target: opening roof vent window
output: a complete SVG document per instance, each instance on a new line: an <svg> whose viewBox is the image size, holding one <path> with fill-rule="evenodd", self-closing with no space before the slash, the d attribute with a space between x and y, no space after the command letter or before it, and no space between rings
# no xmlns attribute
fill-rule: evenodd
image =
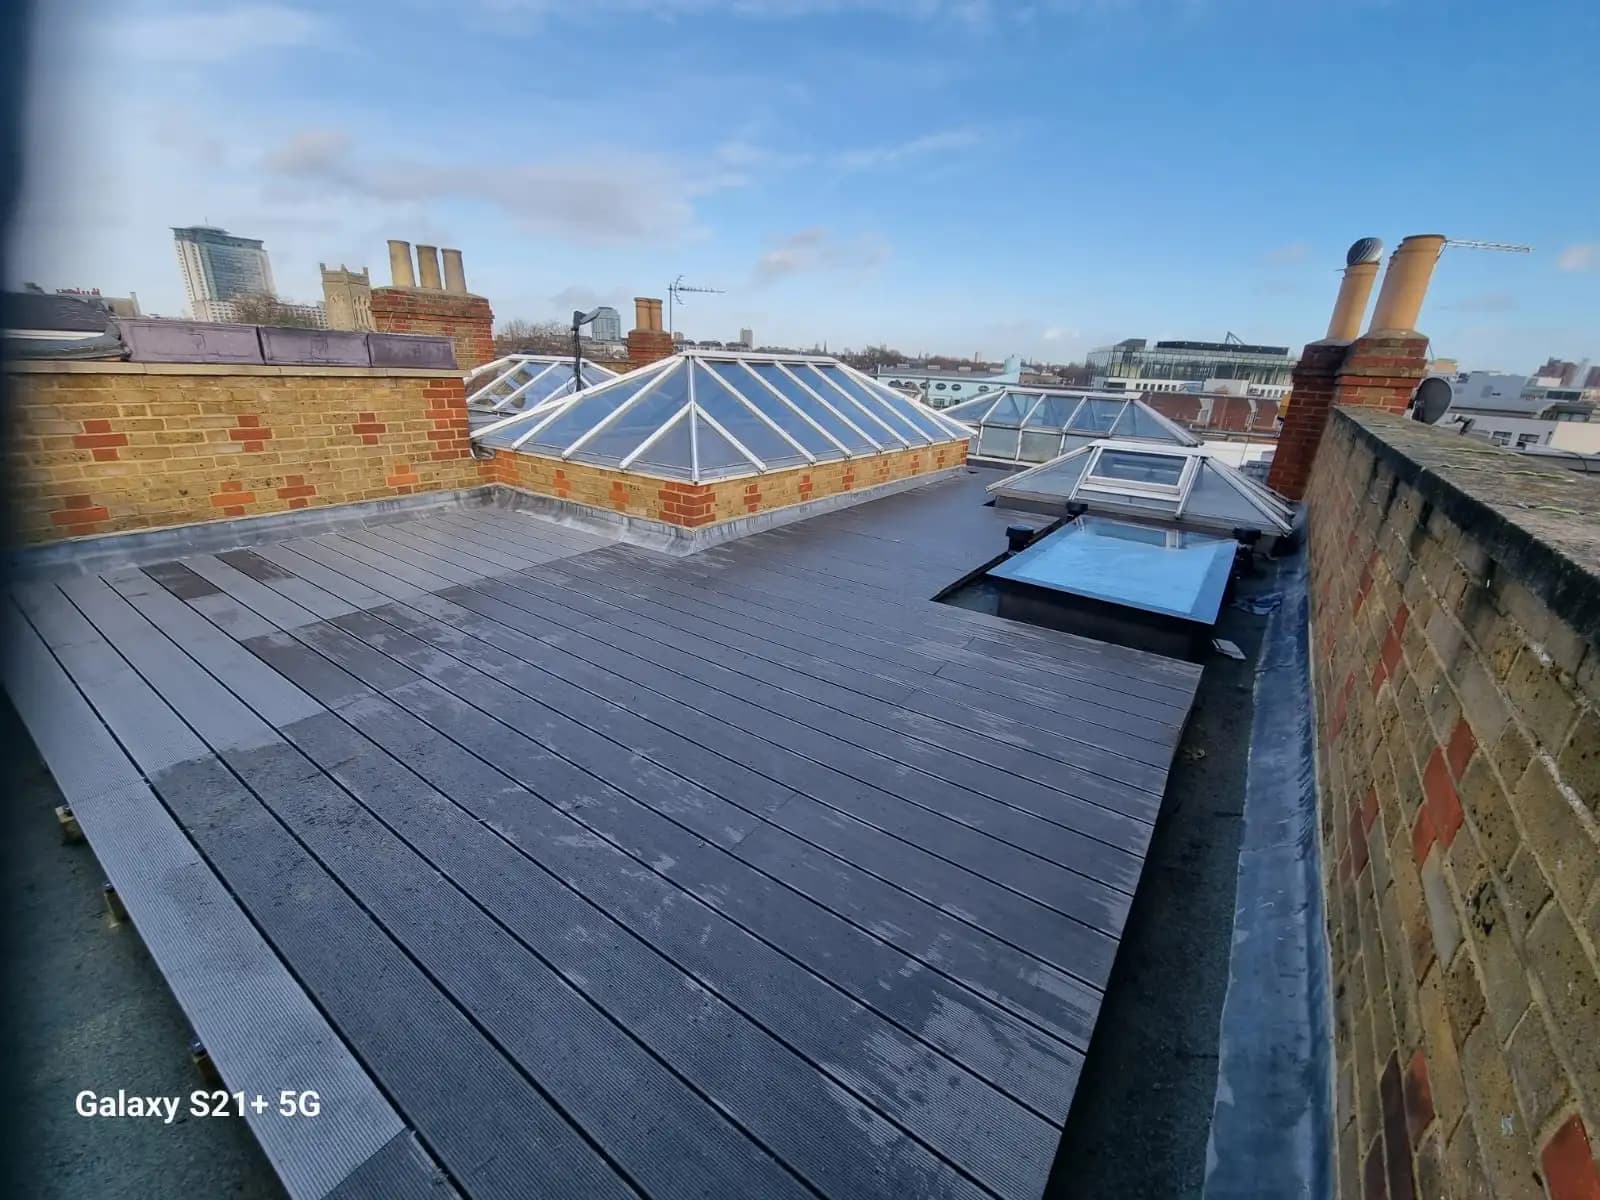
<svg viewBox="0 0 1600 1200"><path fill-rule="evenodd" d="M472 437L486 446L699 483L964 440L972 436L966 427L832 358L696 351L667 358L474 429Z"/></svg>
<svg viewBox="0 0 1600 1200"><path fill-rule="evenodd" d="M1003 506L1043 512L1062 512L1076 502L1090 511L1181 526L1228 531L1243 529L1283 536L1291 531L1292 509L1281 497L1202 448L1157 445L1113 438L1092 442L1034 467L990 484L987 490Z"/></svg>

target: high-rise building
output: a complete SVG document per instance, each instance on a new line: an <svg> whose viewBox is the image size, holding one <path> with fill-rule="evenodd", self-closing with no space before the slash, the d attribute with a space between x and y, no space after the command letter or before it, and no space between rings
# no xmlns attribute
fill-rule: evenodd
<svg viewBox="0 0 1600 1200"><path fill-rule="evenodd" d="M192 314L198 319L215 319L208 315L211 303L223 303L251 294L276 295L268 257L261 240L232 236L219 227L173 227L178 260Z"/></svg>
<svg viewBox="0 0 1600 1200"><path fill-rule="evenodd" d="M739 341L746 349L752 349L754 345L753 330L749 328L741 328L739 332Z"/></svg>
<svg viewBox="0 0 1600 1200"><path fill-rule="evenodd" d="M622 322L618 310L608 306L601 306L590 326L590 335L594 340L602 342L620 342L623 338Z"/></svg>

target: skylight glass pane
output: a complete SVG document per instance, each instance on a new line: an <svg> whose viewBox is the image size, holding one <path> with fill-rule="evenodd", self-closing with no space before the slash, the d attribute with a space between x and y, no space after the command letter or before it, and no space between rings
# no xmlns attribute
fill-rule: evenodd
<svg viewBox="0 0 1600 1200"><path fill-rule="evenodd" d="M969 423L978 423L995 404L998 398L994 395L987 395L952 406L943 410L941 414L947 418Z"/></svg>
<svg viewBox="0 0 1600 1200"><path fill-rule="evenodd" d="M828 431L853 452L874 452L877 448L860 433L853 430L786 375L774 363L752 363L748 366L761 378L799 407L813 420ZM879 438L880 443L886 438Z"/></svg>
<svg viewBox="0 0 1600 1200"><path fill-rule="evenodd" d="M916 444L949 439L949 435L938 429L932 420L924 421L913 412L915 404L896 395L885 396L877 390L861 383L839 368L830 366L813 368L856 400L901 436Z"/></svg>
<svg viewBox="0 0 1600 1200"><path fill-rule="evenodd" d="M708 361L704 366L742 395L820 460L837 459L844 456L844 452L791 408L754 380L736 363L724 361ZM806 398L808 415L816 406L814 402ZM700 386L697 381L697 397Z"/></svg>
<svg viewBox="0 0 1600 1200"><path fill-rule="evenodd" d="M1061 461L1055 465L1041 468L1026 479L1017 479L1012 487L1009 482L996 490L1002 495L1008 492L1064 498L1069 495L1079 480L1087 464L1088 455L1081 455Z"/></svg>
<svg viewBox="0 0 1600 1200"><path fill-rule="evenodd" d="M1071 428L1076 431L1109 433L1127 401L1090 398L1085 401L1072 421Z"/></svg>
<svg viewBox="0 0 1600 1200"><path fill-rule="evenodd" d="M932 442L948 441L961 435L948 429L933 414L933 410L908 397L893 394L884 398L884 403L911 423ZM949 420L949 411L945 410L941 415Z"/></svg>
<svg viewBox="0 0 1600 1200"><path fill-rule="evenodd" d="M1036 407L1026 422L1028 428L1043 428L1059 430L1065 427L1080 402L1080 397L1046 396Z"/></svg>
<svg viewBox="0 0 1600 1200"><path fill-rule="evenodd" d="M577 454L583 461L611 465L628 454L672 417L673 413L687 401L687 378L681 369L668 368L667 376L651 375L637 390L624 387L601 392L587 401L580 396L571 410L560 417L536 440L565 450L621 406L612 400L613 392L625 390L642 397L584 443ZM661 381L646 394L642 389L655 379Z"/></svg>
<svg viewBox="0 0 1600 1200"><path fill-rule="evenodd" d="M923 444L924 439L901 420L884 411L881 406L866 401L850 388L841 386L837 391L823 378L821 369L807 364L786 364L791 372L887 449L898 449L907 444Z"/></svg>
<svg viewBox="0 0 1600 1200"><path fill-rule="evenodd" d="M631 462L628 469L670 476L687 480L692 478L691 464L692 458L690 423L687 412L677 419L661 437Z"/></svg>
<svg viewBox="0 0 1600 1200"><path fill-rule="evenodd" d="M1000 399L993 409L984 419L986 423L1018 425L1040 397L1035 393L1007 391Z"/></svg>
<svg viewBox="0 0 1600 1200"><path fill-rule="evenodd" d="M1095 479L1106 478L1137 483L1176 486L1180 480L1187 460L1182 456L1159 455L1107 449L1101 452L1095 470Z"/></svg>
<svg viewBox="0 0 1600 1200"><path fill-rule="evenodd" d="M697 421L694 426L696 442L698 449L698 462L701 480L718 478L755 473L759 469L704 421Z"/></svg>
<svg viewBox="0 0 1600 1200"><path fill-rule="evenodd" d="M700 410L722 425L730 434L768 466L790 466L806 463L805 456L735 398L700 363L694 363L695 379L695 400ZM702 424L702 434L710 428Z"/></svg>
<svg viewBox="0 0 1600 1200"><path fill-rule="evenodd" d="M1211 464L1204 464L1185 503L1185 516L1231 522L1254 528L1270 528L1271 522L1257 505L1222 478Z"/></svg>
<svg viewBox="0 0 1600 1200"><path fill-rule="evenodd" d="M1006 459L1014 459L1018 453L1020 432L1015 428L985 424L980 430L977 453L983 457Z"/></svg>
<svg viewBox="0 0 1600 1200"><path fill-rule="evenodd" d="M1018 457L1023 461L1041 463L1048 461L1061 453L1062 435L1058 432L1043 432L1023 429Z"/></svg>

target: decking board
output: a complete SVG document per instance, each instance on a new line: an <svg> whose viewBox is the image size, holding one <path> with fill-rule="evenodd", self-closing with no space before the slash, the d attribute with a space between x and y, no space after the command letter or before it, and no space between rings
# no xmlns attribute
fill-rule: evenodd
<svg viewBox="0 0 1600 1200"><path fill-rule="evenodd" d="M106 735L90 746L125 793L142 789L194 856L191 870L216 873L331 1023L328 1038L393 1099L392 1124L373 1121L337 1195L571 1195L966 1196L1029 1200L1041 1192L1083 1060L1198 673L1189 665L936 605L927 598L1002 552L1007 516L982 506L981 477L960 476L674 559L508 508L477 506L30 587L15 618ZM43 737L50 700L12 680L8 685Z"/></svg>

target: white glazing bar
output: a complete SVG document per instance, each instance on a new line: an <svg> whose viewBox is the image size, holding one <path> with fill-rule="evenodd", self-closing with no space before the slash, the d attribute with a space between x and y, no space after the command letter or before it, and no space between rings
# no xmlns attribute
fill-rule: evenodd
<svg viewBox="0 0 1600 1200"><path fill-rule="evenodd" d="M686 401L667 421L619 461L619 469L627 469L653 445L667 434L679 420L691 411L692 405Z"/></svg>
<svg viewBox="0 0 1600 1200"><path fill-rule="evenodd" d="M702 420L725 439L757 468L758 472L765 472L768 468L766 463L751 451L710 414L697 406L693 414L698 420Z"/></svg>
<svg viewBox="0 0 1600 1200"><path fill-rule="evenodd" d="M708 376L714 380L738 403L764 423L787 442L810 463L814 464L818 461L812 453L759 408L734 389L716 372L704 367Z"/></svg>
<svg viewBox="0 0 1600 1200"><path fill-rule="evenodd" d="M503 409L534 386L537 382L545 377L562 364L552 363L547 365L528 380L506 396L493 404L492 407L496 412Z"/></svg>
<svg viewBox="0 0 1600 1200"><path fill-rule="evenodd" d="M781 362L775 362L776 368L786 377L879 451L884 449L884 445L847 417L822 396L795 375Z"/></svg>
<svg viewBox="0 0 1600 1200"><path fill-rule="evenodd" d="M555 411L548 413L543 403L528 410L508 416L472 432L471 436L476 439L520 423L531 422L542 413L548 414L531 429L513 443L513 448L518 447L567 407L581 399L586 400L602 391L628 381L637 379L659 367L659 363L652 363L628 373L616 376L563 399L557 398L559 403Z"/></svg>
<svg viewBox="0 0 1600 1200"><path fill-rule="evenodd" d="M680 359L674 362L672 366L660 373L581 435L561 452L560 457L565 460L606 429L653 391L684 362ZM575 394L574 399L586 398L589 392Z"/></svg>
<svg viewBox="0 0 1600 1200"><path fill-rule="evenodd" d="M891 437L908 449L913 443L883 419L833 381L824 370L813 369L813 373L835 392L866 417L877 424ZM924 444L930 439L919 433L918 436Z"/></svg>
<svg viewBox="0 0 1600 1200"><path fill-rule="evenodd" d="M828 430L814 419L758 373L751 368L747 361L738 364L760 385L798 417L813 428L836 447L847 458L853 456L853 451Z"/></svg>
<svg viewBox="0 0 1600 1200"><path fill-rule="evenodd" d="M891 400L876 396L877 392L885 393L894 399L911 404L918 410L919 416L930 416L937 427L943 431L950 432L952 427L958 424L953 418L946 417L931 406L902 395L876 379L849 365L841 362L839 365L846 377L866 386L867 394L879 399L889 411L894 412L897 418L914 424L895 408ZM961 438L969 436L963 427L959 432L952 432L952 438ZM931 442L935 440L918 427L918 435Z"/></svg>

